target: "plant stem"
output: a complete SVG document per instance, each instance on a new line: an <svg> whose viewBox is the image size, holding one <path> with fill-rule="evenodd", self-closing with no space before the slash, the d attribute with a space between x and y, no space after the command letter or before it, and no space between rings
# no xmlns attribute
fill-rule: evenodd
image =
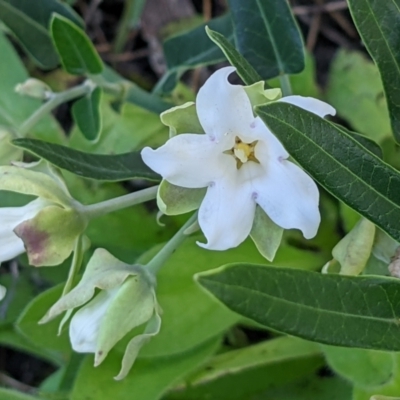
<svg viewBox="0 0 400 400"><path fill-rule="evenodd" d="M155 275L160 269L166 261L175 251L184 240L186 236L186 230L196 221L197 217L197 212L192 215L192 216L181 228L166 244L159 252L147 265L147 269L151 271Z"/></svg>
<svg viewBox="0 0 400 400"><path fill-rule="evenodd" d="M286 74L279 76L283 97L292 95L292 90L290 80L288 75Z"/></svg>
<svg viewBox="0 0 400 400"><path fill-rule="evenodd" d="M88 93L93 89L93 84L89 81L87 81L82 84L65 91L53 94L51 98L32 114L20 127L18 131L19 135L22 137L26 136L29 132L42 118L48 114L54 109L63 103L67 102L71 100L82 96Z"/></svg>
<svg viewBox="0 0 400 400"><path fill-rule="evenodd" d="M148 188L135 192L131 193L115 198L94 204L88 205L80 205L80 212L82 213L90 219L94 218L125 208L148 201L156 198L158 189L158 185L153 187Z"/></svg>

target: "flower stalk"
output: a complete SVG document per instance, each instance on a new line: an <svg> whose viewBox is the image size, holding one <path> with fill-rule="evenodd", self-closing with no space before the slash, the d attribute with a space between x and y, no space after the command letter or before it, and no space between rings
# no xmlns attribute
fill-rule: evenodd
<svg viewBox="0 0 400 400"><path fill-rule="evenodd" d="M83 205L79 204L79 211L83 214L90 219L102 216L112 212L116 211L132 206L148 201L152 200L156 198L158 189L158 185L153 187L148 188L135 192L131 193L115 198L94 204L88 205Z"/></svg>
<svg viewBox="0 0 400 400"><path fill-rule="evenodd" d="M53 93L49 100L46 102L31 115L20 127L17 133L22 137L26 136L33 127L45 116L60 105L71 100L78 98L87 94L93 89L93 83L88 80L82 84L62 92L58 93Z"/></svg>
<svg viewBox="0 0 400 400"><path fill-rule="evenodd" d="M166 261L175 251L182 243L185 239L187 235L187 230L196 222L197 218L197 211L191 217L181 228L169 241L150 262L146 265L147 269L155 275L159 271Z"/></svg>

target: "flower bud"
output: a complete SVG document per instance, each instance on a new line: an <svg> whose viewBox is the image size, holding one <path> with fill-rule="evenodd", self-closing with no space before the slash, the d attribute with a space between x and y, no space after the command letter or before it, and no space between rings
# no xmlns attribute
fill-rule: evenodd
<svg viewBox="0 0 400 400"><path fill-rule="evenodd" d="M1 285L0 286L0 302L5 296L7 291L5 287Z"/></svg>
<svg viewBox="0 0 400 400"><path fill-rule="evenodd" d="M49 86L42 81L35 78L29 78L24 82L16 85L15 90L16 93L26 96L42 100L47 100L51 96L52 92Z"/></svg>
<svg viewBox="0 0 400 400"><path fill-rule="evenodd" d="M64 261L73 251L76 241L86 228L88 219L76 209L78 203L71 197L62 179L55 170L46 163L23 164L0 167L0 190L6 190L24 194L36 196L36 199L21 207L6 207L0 208L0 218L2 222L0 226L0 263L15 257L26 251L31 265L40 266L58 265Z"/></svg>
<svg viewBox="0 0 400 400"><path fill-rule="evenodd" d="M69 333L72 347L76 352L89 353L95 353L95 366L100 365L114 345L135 328L145 324L144 333L133 337L128 344L122 362L121 369L116 379L122 379L126 376L133 364L142 346L159 332L161 323L160 312L155 293L155 278L143 266L126 264L116 259L104 249L97 249L90 260L79 284L55 304L51 308L39 323L45 323L65 311L71 314L74 308L81 307L73 316L70 322ZM99 293L95 295L95 288L102 289Z"/></svg>
<svg viewBox="0 0 400 400"><path fill-rule="evenodd" d="M348 234L333 248L332 253L334 259L325 265L322 272L327 273L333 272L342 274L343 275L359 275L365 268L372 253L376 228L374 224L363 217Z"/></svg>

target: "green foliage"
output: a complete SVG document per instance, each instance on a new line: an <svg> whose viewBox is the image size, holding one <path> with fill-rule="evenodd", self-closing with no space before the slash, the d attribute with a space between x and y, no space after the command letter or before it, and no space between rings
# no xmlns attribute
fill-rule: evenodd
<svg viewBox="0 0 400 400"><path fill-rule="evenodd" d="M323 275L309 271L236 263L208 273L198 274L197 279L202 286L208 290L231 309L266 326L281 332L324 343L343 346L396 351L400 349L398 317L398 296L400 284L397 280L388 278L362 277L348 277L336 275ZM334 336L331 328L335 327Z"/></svg>
<svg viewBox="0 0 400 400"><path fill-rule="evenodd" d="M51 21L51 35L56 49L60 57L62 65L66 71L73 75L94 74L100 74L103 69L103 64L98 54L89 38L81 28L69 20L63 17L55 15Z"/></svg>
<svg viewBox="0 0 400 400"><path fill-rule="evenodd" d="M0 0L0 19L4 22L17 38L21 44L39 66L46 69L50 69L56 67L59 62L58 56L54 49L48 29L53 12L63 17L67 20L70 20L82 27L81 19L73 12L71 8L55 0L42 0L37 4L27 0Z"/></svg>
<svg viewBox="0 0 400 400"><path fill-rule="evenodd" d="M366 47L377 65L381 76L387 99L393 133L397 141L400 141L400 52L397 45L397 40L392 32L400 28L400 2L397 0L388 0L384 2L378 2L371 0L349 0L349 6L354 21Z"/></svg>
<svg viewBox="0 0 400 400"><path fill-rule="evenodd" d="M0 52L2 55L2 60L0 63L0 125L11 128L18 129L21 125L40 105L40 101L32 98L24 97L15 93L14 89L16 85L28 80L28 75L25 68L14 49L3 33L0 32ZM59 126L53 117L49 115L43 118L36 126L32 128L30 134L42 139L57 143L64 141L64 136ZM18 103L18 107L14 106Z"/></svg>
<svg viewBox="0 0 400 400"><path fill-rule="evenodd" d="M101 118L100 111L101 89L97 87L87 95L76 101L73 105L72 110L72 114L75 122L87 140L95 140L97 139L101 129Z"/></svg>
<svg viewBox="0 0 400 400"><path fill-rule="evenodd" d="M262 80L261 76L255 71L251 65L236 49L223 35L206 27L206 31L211 40L220 47L226 57L233 66L235 66L238 74L246 85L251 85Z"/></svg>
<svg viewBox="0 0 400 400"><path fill-rule="evenodd" d="M346 204L375 223L395 239L400 240L399 229L392 223L400 217L400 210L397 205L400 180L400 173L378 158L336 126L308 112L291 105L282 103L277 103L260 107L257 112L272 131L281 141L294 158L323 186ZM370 207L372 202L375 207Z"/></svg>
<svg viewBox="0 0 400 400"><path fill-rule="evenodd" d="M156 91L160 93L167 93L172 91L176 85L179 78L186 70L206 65L215 64L224 60L224 56L220 49L209 39L205 31L205 24L190 31L173 37L164 42L164 51L168 68L168 71L157 85ZM224 16L210 21L207 25L210 29L217 31L230 41L233 41L232 21L229 14ZM196 42L196 46L192 45Z"/></svg>
<svg viewBox="0 0 400 400"><path fill-rule="evenodd" d="M292 14L288 3L280 0L271 0L267 2L260 0L247 0L245 3L239 0L229 0L237 45L241 53L260 75L264 79L268 79L285 74L293 74L301 72L304 68L304 51L301 36Z"/></svg>
<svg viewBox="0 0 400 400"><path fill-rule="evenodd" d="M347 50L339 50L332 62L330 69L329 81L326 93L326 100L335 107L340 117L346 120L354 130L363 134L376 141L380 142L386 137L391 135L390 121L385 98L379 72L376 66L361 53Z"/></svg>
<svg viewBox="0 0 400 400"><path fill-rule="evenodd" d="M143 163L139 152L134 152L115 155L93 154L86 153L63 146L33 139L16 139L12 142L18 146L24 148L38 156L43 158L60 168L69 171L86 178L109 181L117 181L138 178L154 180L158 180L159 176L151 170Z"/></svg>
<svg viewBox="0 0 400 400"><path fill-rule="evenodd" d="M22 227L32 227L40 213L14 223L20 207L39 196L58 203L43 223L48 231L64 232L50 250L63 258L80 232L85 253L72 256L55 268L33 268L26 253L0 266L0 287L8 290L0 305L0 345L18 352L18 363L28 354L51 363L57 370L40 373L28 395L0 387L0 398L15 400L51 399L92 400L135 398L145 400L398 400L400 392L399 280L382 275L400 276L399 246L400 236L400 148L393 138L400 142L400 57L397 34L400 27L400 0L348 0L351 14L372 61L360 52L340 48L330 65L326 88L318 86L314 56L306 53L289 2L280 0L228 0L226 14L206 21L199 15L169 25L161 32L151 32L152 39L168 36L163 45L167 71L151 93L139 86L150 88L147 60L119 61L127 55L138 56L136 34L147 41L138 22L146 1L127 0L120 21L103 20L100 26L112 48L99 51L109 65L104 64L96 48L103 40L89 38L81 19L71 7L75 0L0 0L0 165L0 252ZM207 187L179 187L164 180L144 163L139 152L147 145L155 149L177 134L204 134L195 102L197 90L209 73L227 62L235 67L254 108L255 117L259 116L300 166L320 185L319 207L322 219L317 236L306 241L297 230L283 230L257 205L250 237L236 248L223 251L208 251L195 244L206 242L202 234L188 235L199 227L195 223L183 234L182 223L202 204ZM37 323L62 295L78 285L93 253L104 254L104 248L124 264L140 263L152 272L152 261L170 246L170 255L151 283L161 310L155 307L153 292L142 305L137 281L131 280L109 310L106 324L93 317L91 327L102 326L101 342L111 351L98 368L93 366L94 354L85 355L72 352L68 324L57 334L62 315L44 326ZM157 199L96 217L67 237L68 218L61 218L65 205L83 207L111 200L116 202L147 186L147 180L160 182ZM144 345L129 376L118 383L111 378L118 374L127 344L135 335L155 333L152 326L146 333L142 319L131 318L147 310L153 311L162 318L160 333ZM287 103L277 102L282 93L322 98L335 107L339 118L331 122ZM4 165L23 160L29 162L42 158L60 168L72 198L55 184L61 178L54 171L42 181L32 174L32 166L18 169ZM13 90L32 76L42 88L40 100ZM93 14L92 4L85 12L91 38L106 7L103 3ZM186 71L212 65L192 74L189 86L177 82ZM7 360L2 360L1 374L16 380ZM96 270L103 259L106 270L112 263L101 257L90 267ZM266 81L273 88L265 92ZM16 188L25 194L10 192Z"/></svg>

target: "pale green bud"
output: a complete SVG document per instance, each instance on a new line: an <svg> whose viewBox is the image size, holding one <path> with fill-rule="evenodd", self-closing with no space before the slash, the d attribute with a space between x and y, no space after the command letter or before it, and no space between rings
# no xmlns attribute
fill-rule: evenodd
<svg viewBox="0 0 400 400"><path fill-rule="evenodd" d="M21 95L30 97L42 100L47 100L52 94L50 87L42 81L35 78L29 78L24 82L16 85L15 92Z"/></svg>
<svg viewBox="0 0 400 400"><path fill-rule="evenodd" d="M1 285L0 286L0 302L5 296L7 291L5 287Z"/></svg>
<svg viewBox="0 0 400 400"><path fill-rule="evenodd" d="M79 205L70 195L62 179L55 169L43 162L27 164L21 163L17 166L6 166L0 167L0 190L6 190L38 197L23 207L12 207L0 208L0 218L5 222L0 225L0 235L3 239L0 243L0 262L13 258L22 253L26 250L30 264L36 266L42 266L57 265L63 262L73 251L77 239L85 230L88 222L86 217L79 210Z"/></svg>
<svg viewBox="0 0 400 400"><path fill-rule="evenodd" d="M323 267L323 272L338 272L343 275L359 275L364 269L371 255L374 242L376 228L373 223L364 218L361 218L351 231L336 245L332 251L334 259Z"/></svg>
<svg viewBox="0 0 400 400"><path fill-rule="evenodd" d="M143 333L132 338L128 344L122 362L121 369L116 379L122 379L126 376L133 364L142 346L159 332L161 323L160 312L155 293L155 278L143 266L126 264L116 259L104 249L97 249L90 260L79 284L55 304L51 308L39 323L45 323L65 311L70 315L74 308L81 307L74 315L70 322L69 334L73 349L78 352L95 354L95 366L100 365L114 345L135 328L146 324ZM101 289L101 292L95 295L95 288Z"/></svg>

